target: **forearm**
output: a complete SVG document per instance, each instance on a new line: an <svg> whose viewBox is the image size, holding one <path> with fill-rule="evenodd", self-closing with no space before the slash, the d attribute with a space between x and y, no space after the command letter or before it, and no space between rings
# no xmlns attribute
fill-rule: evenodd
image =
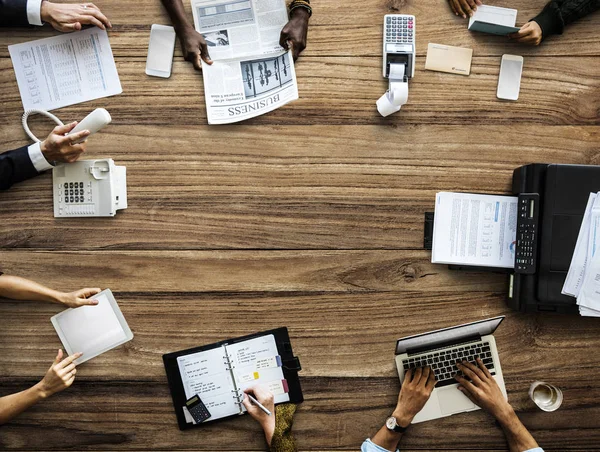
<svg viewBox="0 0 600 452"><path fill-rule="evenodd" d="M371 438L371 442L389 451L395 451L398 449L398 445L404 433L397 433L391 431L384 426Z"/></svg>
<svg viewBox="0 0 600 452"><path fill-rule="evenodd" d="M599 9L600 9L600 0L551 0L545 7L533 20L539 24L542 30L543 38L555 34L559 34L563 32L564 26L569 24Z"/></svg>
<svg viewBox="0 0 600 452"><path fill-rule="evenodd" d="M512 408L510 408L500 415L497 418L505 434L511 452L521 452L538 447L538 444L522 423Z"/></svg>
<svg viewBox="0 0 600 452"><path fill-rule="evenodd" d="M175 29L178 32L186 28L193 27L189 21L183 5L182 0L160 0L167 11Z"/></svg>
<svg viewBox="0 0 600 452"><path fill-rule="evenodd" d="M62 293L46 287L42 285L26 279L14 276L6 275L0 275L0 296L11 299L19 300L42 301L61 303L61 297Z"/></svg>
<svg viewBox="0 0 600 452"><path fill-rule="evenodd" d="M13 418L21 413L33 405L46 397L46 395L42 389L40 383L26 390L0 398L0 425L7 423Z"/></svg>

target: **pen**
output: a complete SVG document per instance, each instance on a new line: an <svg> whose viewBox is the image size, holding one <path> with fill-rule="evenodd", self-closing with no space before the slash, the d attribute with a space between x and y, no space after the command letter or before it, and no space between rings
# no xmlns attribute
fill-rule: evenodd
<svg viewBox="0 0 600 452"><path fill-rule="evenodd" d="M271 411L270 411L259 402L253 396L249 394L247 394L248 398L259 408L269 416L271 415Z"/></svg>

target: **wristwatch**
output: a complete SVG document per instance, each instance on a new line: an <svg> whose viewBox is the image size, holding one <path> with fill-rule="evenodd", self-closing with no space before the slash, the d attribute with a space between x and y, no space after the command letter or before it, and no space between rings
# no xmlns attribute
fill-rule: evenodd
<svg viewBox="0 0 600 452"><path fill-rule="evenodd" d="M410 424L405 427L400 426L397 421L395 417L391 416L386 420L386 427L391 431L399 433L404 433L408 428Z"/></svg>

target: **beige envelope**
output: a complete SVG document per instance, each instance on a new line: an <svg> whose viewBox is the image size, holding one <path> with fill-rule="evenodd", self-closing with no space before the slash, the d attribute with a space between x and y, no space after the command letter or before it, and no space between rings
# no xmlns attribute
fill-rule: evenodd
<svg viewBox="0 0 600 452"><path fill-rule="evenodd" d="M425 69L428 70L444 72L463 75L470 75L470 70L473 50L468 48L463 48L444 45L439 44L429 43L425 65Z"/></svg>

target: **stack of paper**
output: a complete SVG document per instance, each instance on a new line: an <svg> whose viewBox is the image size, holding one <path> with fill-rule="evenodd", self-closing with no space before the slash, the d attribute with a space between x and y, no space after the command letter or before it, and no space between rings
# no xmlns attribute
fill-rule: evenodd
<svg viewBox="0 0 600 452"><path fill-rule="evenodd" d="M580 315L587 316L600 317L600 198L599 193L590 193L583 220L579 233L575 249L565 283L562 290L563 294L575 297L579 306Z"/></svg>

